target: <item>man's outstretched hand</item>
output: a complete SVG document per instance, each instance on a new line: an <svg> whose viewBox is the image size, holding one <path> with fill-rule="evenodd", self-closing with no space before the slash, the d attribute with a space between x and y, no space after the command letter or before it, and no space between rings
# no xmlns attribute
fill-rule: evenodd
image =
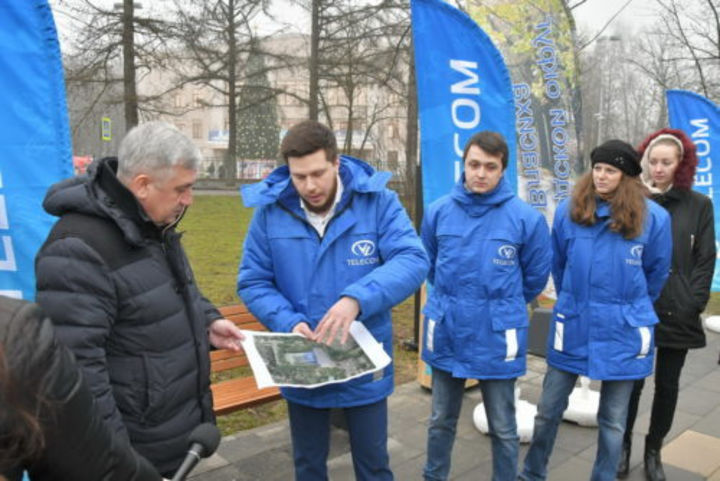
<svg viewBox="0 0 720 481"><path fill-rule="evenodd" d="M356 319L360 311L359 303L354 298L348 297L341 297L326 313L314 331L314 340L317 342L323 342L329 346L337 336L340 336L341 343L344 344L347 340L351 323Z"/></svg>
<svg viewBox="0 0 720 481"><path fill-rule="evenodd" d="M227 349L238 352L242 349L240 341L245 340L245 337L239 328L231 321L227 319L221 318L212 322L209 329L209 339L212 345L219 349Z"/></svg>

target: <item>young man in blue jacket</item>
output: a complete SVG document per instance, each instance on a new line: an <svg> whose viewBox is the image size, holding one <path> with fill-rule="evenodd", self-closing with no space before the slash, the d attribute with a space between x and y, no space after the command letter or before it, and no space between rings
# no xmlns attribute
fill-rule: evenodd
<svg viewBox="0 0 720 481"><path fill-rule="evenodd" d="M256 209L248 231L238 277L238 293L254 315L272 331L298 333L316 341L329 343L338 338L345 343L352 320L360 320L392 356L391 308L417 289L427 275L428 261L424 249L395 193L385 187L391 174L376 172L365 162L348 157L338 157L335 136L331 130L317 121L303 121L289 130L281 143L281 153L287 165L277 168L262 182L242 188L244 204ZM387 398L393 390L393 368L391 364L382 371L346 382L313 389L283 388L281 393L287 399L297 481L327 480L326 462L329 448L329 408L343 408L349 431L355 474L358 480L393 480L387 449Z"/></svg>
<svg viewBox="0 0 720 481"><path fill-rule="evenodd" d="M479 379L492 439L493 481L516 480L519 441L515 421L514 390L516 378L525 374L528 319L526 305L540 293L549 278L551 258L549 229L543 216L515 195L504 175L508 162L508 148L502 136L494 132L482 131L471 137L464 149L464 173L451 192L430 205L423 220L422 239L431 261L429 281L434 285L425 308L425 340L422 357L432 368L432 410L428 431L427 461L423 479L430 481L447 480L450 468L451 454L466 378Z"/></svg>

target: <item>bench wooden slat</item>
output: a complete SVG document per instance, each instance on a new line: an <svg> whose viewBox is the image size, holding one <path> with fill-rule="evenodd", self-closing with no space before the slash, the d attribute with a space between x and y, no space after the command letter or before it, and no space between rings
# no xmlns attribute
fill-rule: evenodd
<svg viewBox="0 0 720 481"><path fill-rule="evenodd" d="M231 351L222 349L224 350L219 350L211 351L210 355L211 359L211 362L222 362L234 358L246 358L246 354L242 351L238 352Z"/></svg>
<svg viewBox="0 0 720 481"><path fill-rule="evenodd" d="M241 314L245 314L249 313L249 312L246 306L242 304L236 304L224 306L219 308L220 313L227 318L229 316L233 316Z"/></svg>
<svg viewBox="0 0 720 481"><path fill-rule="evenodd" d="M260 322L256 320L252 322L234 322L237 327L244 330L249 330L256 331L265 332L266 330L265 326L260 323Z"/></svg>
<svg viewBox="0 0 720 481"><path fill-rule="evenodd" d="M216 414L220 415L229 413L241 408L251 407L257 405L280 399L281 397L279 389L275 387L258 390L254 378L250 377L241 377L213 384L211 387L213 394L214 410Z"/></svg>
<svg viewBox="0 0 720 481"><path fill-rule="evenodd" d="M277 400L281 398L279 389L275 387L258 390L255 380L252 376L241 376L230 379L212 383L211 388L213 396L214 411L216 415L226 414L241 409ZM266 331L265 327L241 303L236 305L224 306L219 309L221 314L242 329L258 331ZM224 350L217 350L210 353L211 363L211 369L213 373L226 371L249 365L247 357L243 351L239 352Z"/></svg>
<svg viewBox="0 0 720 481"><path fill-rule="evenodd" d="M248 366L248 362L246 358L232 358L229 359L212 363L212 372L215 373L226 371L242 367Z"/></svg>

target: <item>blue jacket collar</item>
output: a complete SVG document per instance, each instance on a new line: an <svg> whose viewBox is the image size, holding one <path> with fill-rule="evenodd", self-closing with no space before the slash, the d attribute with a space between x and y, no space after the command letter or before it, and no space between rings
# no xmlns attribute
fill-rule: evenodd
<svg viewBox="0 0 720 481"><path fill-rule="evenodd" d="M610 218L611 216L611 211L610 204L606 201L598 197L596 200L596 209L595 214L597 218L601 219Z"/></svg>
<svg viewBox="0 0 720 481"><path fill-rule="evenodd" d="M263 181L253 184L242 186L241 191L243 201L246 207L258 207L271 204L281 200L287 205L295 205L299 208L299 197L291 181L287 164L274 169ZM390 172L378 172L371 166L362 160L348 156L342 155L340 159L340 177L344 187L343 196L339 205L344 204L353 192L365 193L370 192L378 192L384 189L391 176Z"/></svg>
<svg viewBox="0 0 720 481"><path fill-rule="evenodd" d="M451 197L462 206L470 215L479 216L483 215L490 209L502 204L508 200L515 196L515 195L509 183L503 175L498 184L494 189L489 192L482 194L473 193L467 190L465 186L465 173L463 173L451 192Z"/></svg>

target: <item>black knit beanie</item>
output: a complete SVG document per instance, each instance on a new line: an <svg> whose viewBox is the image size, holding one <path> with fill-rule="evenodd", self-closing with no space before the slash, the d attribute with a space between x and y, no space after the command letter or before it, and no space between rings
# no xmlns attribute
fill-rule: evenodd
<svg viewBox="0 0 720 481"><path fill-rule="evenodd" d="M640 158L636 150L629 144L621 140L613 139L605 142L592 150L590 155L592 167L598 162L608 164L619 169L629 176L634 177L639 175L642 171L640 164Z"/></svg>

